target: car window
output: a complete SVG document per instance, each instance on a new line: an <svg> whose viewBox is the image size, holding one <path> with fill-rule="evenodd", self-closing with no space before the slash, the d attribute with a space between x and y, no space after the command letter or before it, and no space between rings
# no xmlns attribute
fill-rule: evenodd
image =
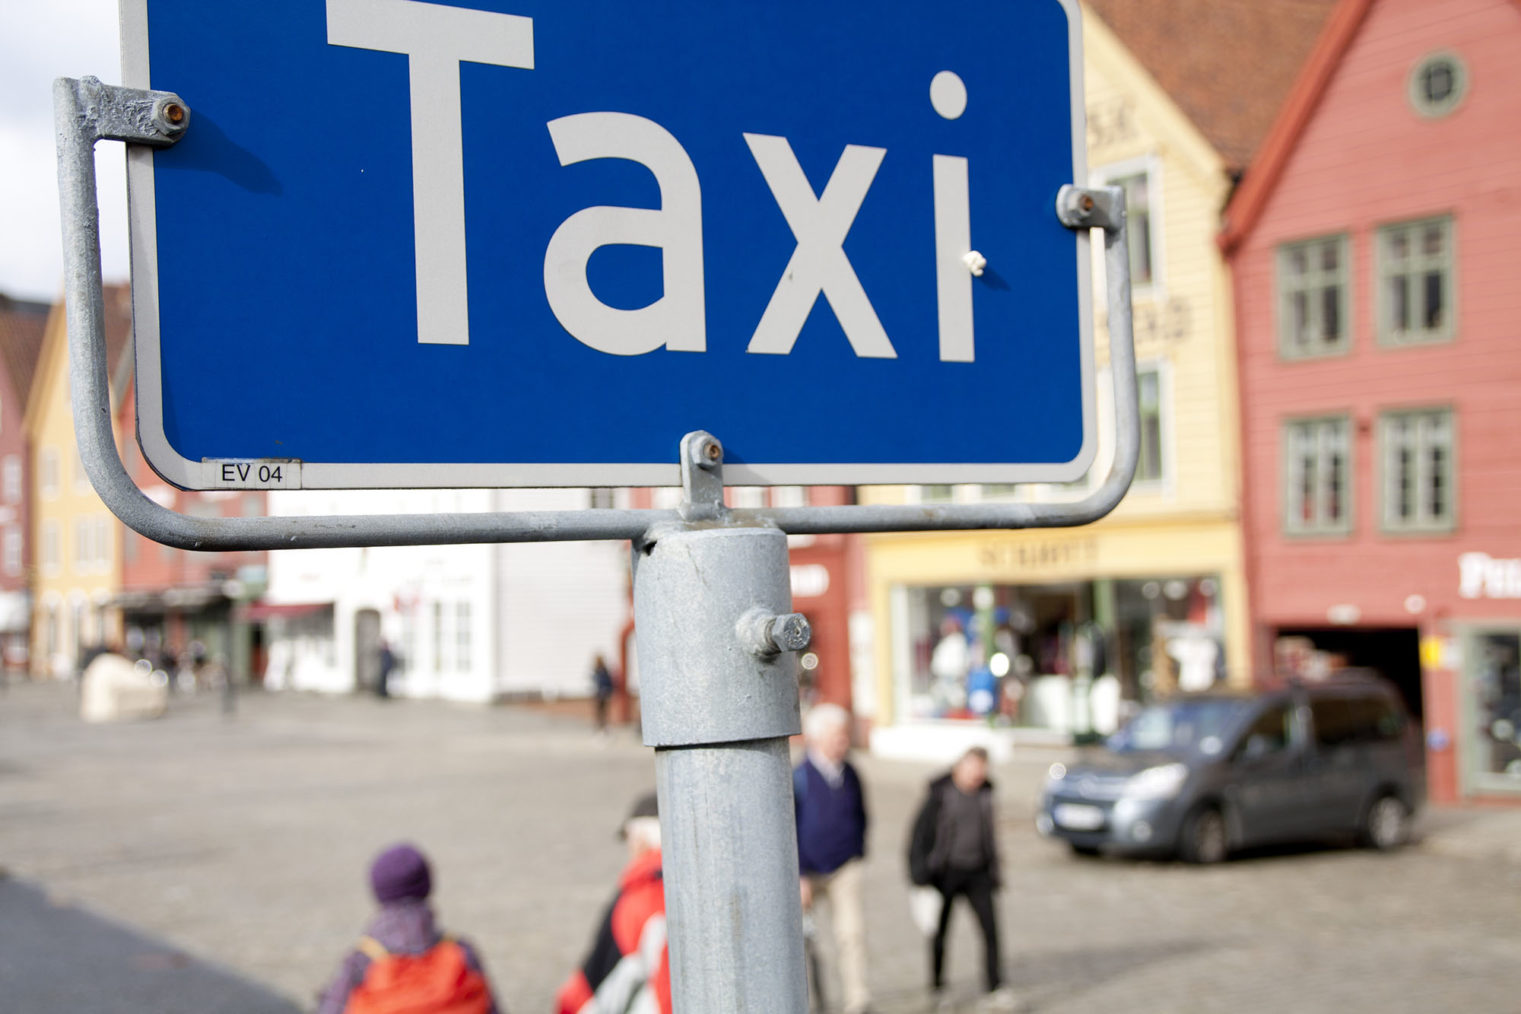
<svg viewBox="0 0 1521 1014"><path fill-rule="evenodd" d="M1288 748L1292 738L1292 713L1287 705L1280 704L1269 707L1252 724L1243 735L1233 757L1238 760L1246 757L1256 759L1278 753Z"/></svg>
<svg viewBox="0 0 1521 1014"><path fill-rule="evenodd" d="M1363 704L1369 719L1368 724L1375 732L1376 738L1380 740L1397 740L1403 737L1406 727L1406 717L1401 707L1392 699L1381 697L1365 698Z"/></svg>
<svg viewBox="0 0 1521 1014"><path fill-rule="evenodd" d="M1310 706L1316 746L1322 748L1332 749L1368 740L1361 707L1356 707L1353 700L1338 696L1311 699Z"/></svg>
<svg viewBox="0 0 1521 1014"><path fill-rule="evenodd" d="M1317 745L1334 746L1348 743L1389 741L1400 739L1405 726L1403 714L1391 698L1377 694L1360 694L1330 697L1311 701L1312 718L1315 726Z"/></svg>
<svg viewBox="0 0 1521 1014"><path fill-rule="evenodd" d="M1219 753L1223 740L1249 703L1241 698L1181 698L1144 707L1128 724L1107 739L1108 748L1117 752L1158 751L1181 753L1196 750L1208 754Z"/></svg>

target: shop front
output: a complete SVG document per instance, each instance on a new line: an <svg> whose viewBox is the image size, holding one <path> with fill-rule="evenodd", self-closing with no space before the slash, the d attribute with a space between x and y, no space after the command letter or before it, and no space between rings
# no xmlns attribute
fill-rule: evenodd
<svg viewBox="0 0 1521 1014"><path fill-rule="evenodd" d="M1505 624L1488 624L1468 628L1462 640L1461 660L1462 664L1461 694L1463 733L1461 737L1463 789L1464 796L1501 796L1521 799L1521 622Z"/></svg>
<svg viewBox="0 0 1521 1014"><path fill-rule="evenodd" d="M941 755L976 740L1003 754L1017 742L1070 742L1111 732L1137 704L1170 692L1204 689L1225 681L1245 684L1244 607L1236 550L1228 526L1134 526L1055 533L1022 533L874 538L868 545L868 574L877 614L888 618L879 631L880 692L872 739L873 752L910 756Z"/></svg>

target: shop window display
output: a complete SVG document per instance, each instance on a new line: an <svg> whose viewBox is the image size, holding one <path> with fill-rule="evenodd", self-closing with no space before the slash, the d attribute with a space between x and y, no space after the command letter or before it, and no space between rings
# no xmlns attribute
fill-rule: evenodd
<svg viewBox="0 0 1521 1014"><path fill-rule="evenodd" d="M1481 778L1492 783L1498 778L1508 787L1521 789L1521 632L1491 632L1477 636L1474 687L1477 716L1477 746L1474 759Z"/></svg>
<svg viewBox="0 0 1521 1014"><path fill-rule="evenodd" d="M1224 676L1223 618L1217 578L1202 576L1028 585L973 585L903 588L899 618L909 629L898 641L903 713L912 720L978 721L1072 732L1110 732L1124 716L1126 702L1142 702L1171 692L1206 689Z"/></svg>

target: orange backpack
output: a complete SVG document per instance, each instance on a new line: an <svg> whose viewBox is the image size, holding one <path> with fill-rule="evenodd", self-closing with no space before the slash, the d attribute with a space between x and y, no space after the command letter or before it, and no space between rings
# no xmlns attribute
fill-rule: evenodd
<svg viewBox="0 0 1521 1014"><path fill-rule="evenodd" d="M362 937L357 948L371 959L362 983L351 992L344 1014L485 1014L491 1009L489 990L483 975L469 967L464 951L459 943L447 937L422 954L391 954L374 938Z"/></svg>

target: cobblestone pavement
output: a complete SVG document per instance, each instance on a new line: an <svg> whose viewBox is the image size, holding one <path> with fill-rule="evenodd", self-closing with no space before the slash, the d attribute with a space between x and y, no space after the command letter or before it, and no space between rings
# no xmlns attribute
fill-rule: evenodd
<svg viewBox="0 0 1521 1014"><path fill-rule="evenodd" d="M629 732L598 740L585 725L530 710L295 696L247 695L230 721L209 700L177 701L167 719L139 725L90 727L75 720L68 687L19 685L0 696L0 863L14 879L0 899L0 944L29 937L39 904L11 904L15 891L99 918L179 959L138 958L136 972L162 975L163 989L179 996L181 968L197 971L196 990L226 978L229 992L212 1010L248 1012L306 1008L370 912L362 871L377 847L397 838L413 838L433 855L443 922L478 942L501 997L513 1013L545 1011L561 978L578 961L622 862L613 829L634 795L653 786L653 758ZM1000 901L1009 977L1030 1008L1040 1011L1206 1012L1521 1011L1521 865L1489 853L1466 855L1419 845L1390 856L1336 849L1256 856L1203 870L1174 864L1076 860L1034 834L1030 817L1041 774L1054 755L1033 749L996 772L1008 886ZM872 979L882 1014L924 1010L925 945L908 923L901 855L906 824L930 767L861 758L874 820L867 874ZM97 1008L77 998L48 1004L5 978L42 974L35 966L0 958L0 1007L9 1013L168 1010L123 994ZM957 990L973 1010L978 945L969 914L959 914L949 962ZM71 947L85 976L111 980L111 948Z"/></svg>

